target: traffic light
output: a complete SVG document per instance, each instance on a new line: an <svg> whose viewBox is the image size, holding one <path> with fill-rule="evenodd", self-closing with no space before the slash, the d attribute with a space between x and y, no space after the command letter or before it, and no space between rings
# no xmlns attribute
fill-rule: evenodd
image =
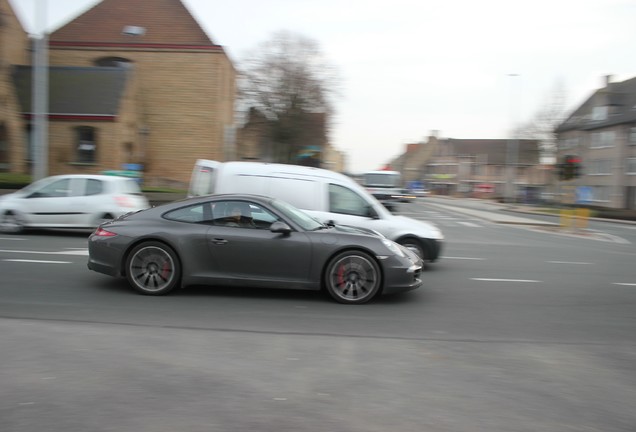
<svg viewBox="0 0 636 432"><path fill-rule="evenodd" d="M572 155L566 155L563 159L563 163L558 164L558 174L560 180L569 180L581 177L581 160L578 156Z"/></svg>

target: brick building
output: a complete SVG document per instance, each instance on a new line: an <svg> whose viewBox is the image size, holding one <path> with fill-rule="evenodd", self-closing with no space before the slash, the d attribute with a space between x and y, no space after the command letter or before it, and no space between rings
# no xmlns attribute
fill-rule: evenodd
<svg viewBox="0 0 636 432"><path fill-rule="evenodd" d="M126 164L139 164L142 168L146 185L166 185L181 186L188 182L192 167L197 158L225 160L233 146L234 129L235 69L225 50L210 39L180 0L104 0L50 34L48 40L50 73L49 86L49 157L48 174L73 173L92 173L120 169ZM28 137L31 114L30 100L29 68L13 67L11 75L23 120L23 129ZM30 151L23 141L12 137L8 146L7 171L30 172ZM9 45L8 39L17 37L0 34L2 46ZM29 65L28 59L9 61L13 65ZM3 7L10 8L6 0L0 0ZM13 33L24 32L19 24Z"/></svg>

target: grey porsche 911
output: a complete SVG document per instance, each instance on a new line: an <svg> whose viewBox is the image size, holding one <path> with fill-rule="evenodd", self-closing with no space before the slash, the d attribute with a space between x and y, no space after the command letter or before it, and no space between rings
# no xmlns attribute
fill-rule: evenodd
<svg viewBox="0 0 636 432"><path fill-rule="evenodd" d="M148 295L164 295L177 288L195 285L205 285L323 290L338 302L348 304L366 303L381 293L389 293L412 290L421 285L422 260L414 253L379 234L353 227L325 225L286 202L261 196L232 194L228 195L215 195L186 199L128 214L100 225L90 236L88 242L89 254L88 269L115 277L124 277L135 291Z"/></svg>

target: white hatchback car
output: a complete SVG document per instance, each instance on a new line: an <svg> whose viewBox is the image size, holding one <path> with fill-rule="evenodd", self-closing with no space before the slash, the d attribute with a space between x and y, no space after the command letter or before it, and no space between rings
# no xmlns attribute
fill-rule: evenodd
<svg viewBox="0 0 636 432"><path fill-rule="evenodd" d="M122 177L101 175L59 175L45 178L35 182L16 192L0 196L0 232L9 233L18 233L27 228L94 228L104 221L113 219L123 214L144 209L150 207L148 200L143 196L138 184L134 179Z"/></svg>

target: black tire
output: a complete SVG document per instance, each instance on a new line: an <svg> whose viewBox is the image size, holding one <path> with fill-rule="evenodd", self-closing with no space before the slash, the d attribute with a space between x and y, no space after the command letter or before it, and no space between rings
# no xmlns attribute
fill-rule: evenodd
<svg viewBox="0 0 636 432"><path fill-rule="evenodd" d="M413 237L406 237L398 240L397 243L405 247L410 250L416 254L425 262L429 261L430 257L428 251L421 241Z"/></svg>
<svg viewBox="0 0 636 432"><path fill-rule="evenodd" d="M329 295L337 302L345 304L360 304L368 302L381 292L382 284L382 276L380 268L378 264L369 254L359 251L347 251L339 254L332 258L326 268L324 276L324 285Z"/></svg>
<svg viewBox="0 0 636 432"><path fill-rule="evenodd" d="M175 252L170 247L163 243L154 241L148 241L140 244L133 248L129 254L126 261L126 277L133 289L142 294L147 295L165 295L179 285L181 277L181 267L180 262Z"/></svg>
<svg viewBox="0 0 636 432"><path fill-rule="evenodd" d="M24 224L20 217L15 213L11 211L6 211L4 214L0 215L0 232L4 233L13 234L17 234L22 233L25 229Z"/></svg>

